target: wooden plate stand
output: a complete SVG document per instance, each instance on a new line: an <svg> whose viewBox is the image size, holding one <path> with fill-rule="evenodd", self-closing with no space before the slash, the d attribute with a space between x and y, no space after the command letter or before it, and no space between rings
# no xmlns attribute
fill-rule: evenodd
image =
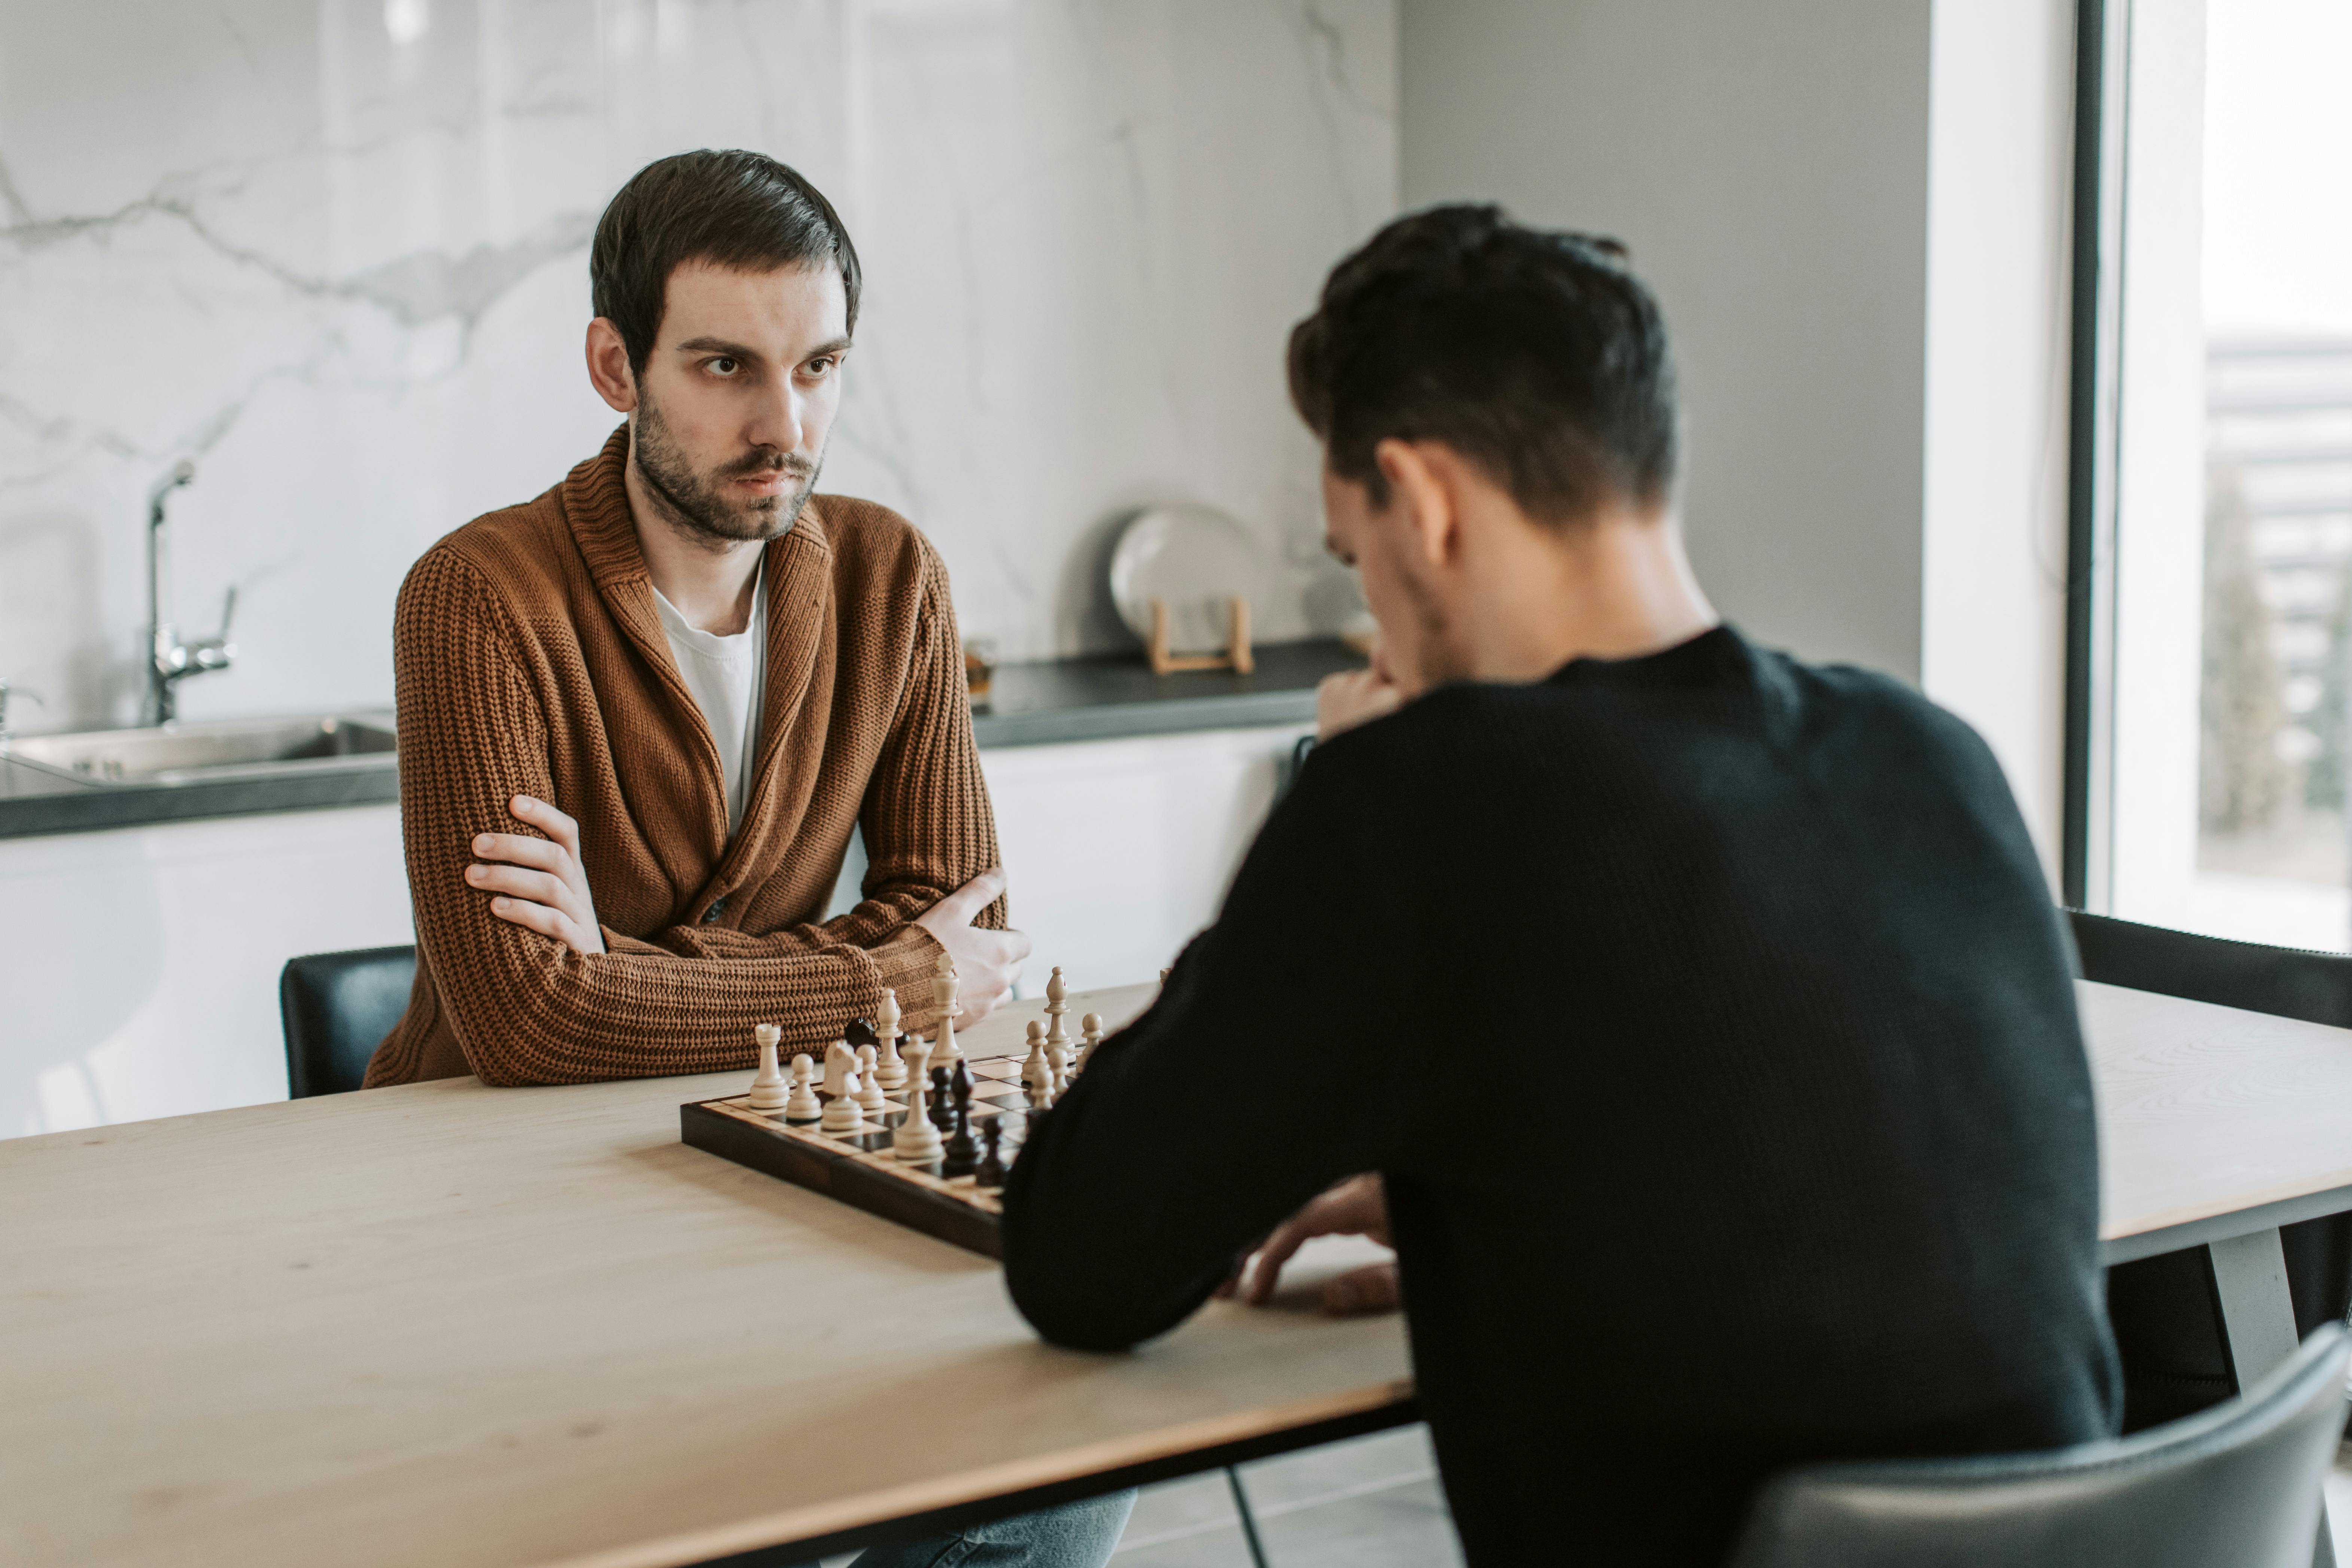
<svg viewBox="0 0 2352 1568"><path fill-rule="evenodd" d="M1228 599L1229 634L1227 648L1221 654L1181 656L1171 654L1169 648L1169 613L1164 600L1151 598L1151 633L1146 647L1154 674L1161 676L1181 672L1230 668L1241 675L1252 674L1255 665L1250 629L1250 611L1247 600L1237 596Z"/></svg>

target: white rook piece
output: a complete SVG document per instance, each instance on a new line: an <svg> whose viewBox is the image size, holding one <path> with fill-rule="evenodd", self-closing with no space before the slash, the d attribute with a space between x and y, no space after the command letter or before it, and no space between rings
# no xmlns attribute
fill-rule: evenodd
<svg viewBox="0 0 2352 1568"><path fill-rule="evenodd" d="M747 1102L751 1110L767 1114L773 1114L782 1110L787 1102L786 1079L778 1061L779 1026L768 1024L756 1026L755 1035L758 1049L758 1071L750 1088Z"/></svg>
<svg viewBox="0 0 2352 1568"><path fill-rule="evenodd" d="M1057 966L1052 969L1046 989L1047 1003L1045 1009L1050 1024L1045 1038L1047 1050L1056 1070L1066 1070L1073 1057L1073 1041L1066 1029L1064 1019L1068 1010L1067 989L1061 968Z"/></svg>
<svg viewBox="0 0 2352 1568"><path fill-rule="evenodd" d="M906 1051L907 1063L911 1076L908 1112L894 1132L892 1152L895 1159L909 1163L927 1163L940 1159L944 1150L938 1130L932 1126L928 1116L926 1068L930 1047L919 1037L909 1037Z"/></svg>
<svg viewBox="0 0 2352 1568"><path fill-rule="evenodd" d="M940 1023L931 1058L931 1065L950 1068L964 1056L955 1041L954 1019L961 1011L959 996L960 980L950 957L942 952L933 983L935 1003L940 1013Z"/></svg>

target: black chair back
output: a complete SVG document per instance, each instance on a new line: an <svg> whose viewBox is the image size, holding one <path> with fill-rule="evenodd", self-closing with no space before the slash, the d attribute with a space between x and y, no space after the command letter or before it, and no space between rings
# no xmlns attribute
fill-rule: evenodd
<svg viewBox="0 0 2352 1568"><path fill-rule="evenodd" d="M2216 938L2069 910L2084 976L2091 981L2339 1027L2352 1027L2352 957ZM2108 1305L2126 1381L2126 1431L2138 1430L2208 1407L2238 1392L2219 1312L2209 1256L2201 1247L2116 1266L2108 1272ZM2343 1321L2352 1307L2352 1215L2337 1215L2284 1226L2280 1234L2298 1333L2308 1335L2323 1323Z"/></svg>
<svg viewBox="0 0 2352 1568"><path fill-rule="evenodd" d="M2326 1325L2240 1400L2130 1438L2091 1443L2044 1454L1822 1465L1780 1475L1760 1489L1729 1568L2310 1568L2325 1481L2340 1430L2352 1337L2341 1325Z"/></svg>
<svg viewBox="0 0 2352 1568"><path fill-rule="evenodd" d="M2168 930L2077 910L2068 910L2084 978L2100 983L2339 1027L2352 1027L2352 956L2276 947Z"/></svg>
<svg viewBox="0 0 2352 1568"><path fill-rule="evenodd" d="M359 1089L373 1054L405 1011L415 973L415 948L401 946L300 956L289 961L280 975L281 1009L291 1099Z"/></svg>

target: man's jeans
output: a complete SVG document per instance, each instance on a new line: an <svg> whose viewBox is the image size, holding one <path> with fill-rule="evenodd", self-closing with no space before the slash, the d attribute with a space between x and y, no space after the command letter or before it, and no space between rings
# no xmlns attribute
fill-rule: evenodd
<svg viewBox="0 0 2352 1568"><path fill-rule="evenodd" d="M1081 1501L979 1524L952 1534L865 1550L851 1568L1103 1568L1119 1540L1138 1493L1129 1489Z"/></svg>

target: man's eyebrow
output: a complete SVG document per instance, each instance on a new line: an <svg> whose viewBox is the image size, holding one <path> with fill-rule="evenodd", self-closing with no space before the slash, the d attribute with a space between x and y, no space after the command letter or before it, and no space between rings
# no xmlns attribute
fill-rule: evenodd
<svg viewBox="0 0 2352 1568"><path fill-rule="evenodd" d="M802 358L806 359L826 356L836 356L847 351L851 345L851 340L845 335L816 347Z"/></svg>
<svg viewBox="0 0 2352 1568"><path fill-rule="evenodd" d="M712 337L706 336L686 341L676 345L676 352L718 353L740 359L756 361L761 357L757 352L745 346Z"/></svg>

